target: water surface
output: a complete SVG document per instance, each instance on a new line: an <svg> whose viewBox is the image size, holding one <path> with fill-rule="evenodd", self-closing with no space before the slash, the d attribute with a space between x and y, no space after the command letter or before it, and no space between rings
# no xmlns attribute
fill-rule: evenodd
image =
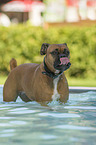
<svg viewBox="0 0 96 145"><path fill-rule="evenodd" d="M2 98L2 87L0 87L0 145L53 145L96 145L96 92L90 92L78 94L70 94L70 98L68 102L65 104L61 104L58 102L51 102L46 106L42 106L39 104L35 102L25 103L18 98L17 102L5 103Z"/></svg>

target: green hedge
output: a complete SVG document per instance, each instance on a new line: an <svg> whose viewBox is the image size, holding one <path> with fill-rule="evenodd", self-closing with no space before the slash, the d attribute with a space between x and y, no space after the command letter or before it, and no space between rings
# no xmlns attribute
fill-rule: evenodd
<svg viewBox="0 0 96 145"><path fill-rule="evenodd" d="M76 77L80 77L84 78L88 77L92 78L96 78L96 28L95 26L87 27L88 28L82 27L63 27L59 28L55 27L55 28L44 29L40 27L34 27L26 25L20 25L16 26L12 26L7 28L3 27L0 27L0 73L3 73L8 74L9 70L9 62L11 58L16 58L19 65L20 64L25 63L36 62L40 63L42 60L42 58L39 53L42 43L51 43L49 44L56 43L67 43L69 47L71 53L71 57L70 59L72 64L70 69L66 72L69 76Z"/></svg>

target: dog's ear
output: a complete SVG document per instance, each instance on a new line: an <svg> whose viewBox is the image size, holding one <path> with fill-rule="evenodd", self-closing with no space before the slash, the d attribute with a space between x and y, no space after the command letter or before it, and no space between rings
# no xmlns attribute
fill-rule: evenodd
<svg viewBox="0 0 96 145"><path fill-rule="evenodd" d="M47 52L47 48L48 48L50 44L46 43L43 43L41 47L40 53L41 55L45 55Z"/></svg>
<svg viewBox="0 0 96 145"><path fill-rule="evenodd" d="M67 46L67 43L63 43L63 44Z"/></svg>

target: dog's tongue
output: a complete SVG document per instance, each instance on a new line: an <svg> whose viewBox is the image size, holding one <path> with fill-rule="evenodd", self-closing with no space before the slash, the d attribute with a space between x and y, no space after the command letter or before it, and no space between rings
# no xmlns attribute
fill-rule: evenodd
<svg viewBox="0 0 96 145"><path fill-rule="evenodd" d="M61 58L60 59L60 63L61 61L60 65L66 65L70 62L68 58L67 57L63 57Z"/></svg>

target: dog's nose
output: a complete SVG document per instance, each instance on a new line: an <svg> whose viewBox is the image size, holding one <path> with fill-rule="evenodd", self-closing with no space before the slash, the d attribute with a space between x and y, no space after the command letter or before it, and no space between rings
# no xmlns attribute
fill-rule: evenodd
<svg viewBox="0 0 96 145"><path fill-rule="evenodd" d="M60 54L59 56L60 58L65 57L67 56L64 54Z"/></svg>

